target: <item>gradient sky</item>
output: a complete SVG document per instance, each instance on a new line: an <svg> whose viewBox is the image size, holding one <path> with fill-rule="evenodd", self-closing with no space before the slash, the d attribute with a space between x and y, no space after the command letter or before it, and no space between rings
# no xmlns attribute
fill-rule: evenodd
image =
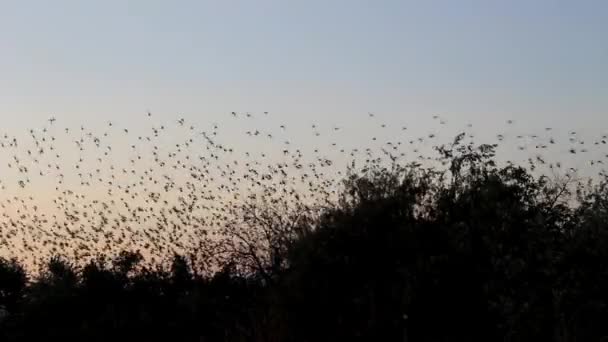
<svg viewBox="0 0 608 342"><path fill-rule="evenodd" d="M474 121L483 127L510 118L531 127L608 127L608 2L604 0L565 1L531 0L490 1L354 1L126 1L23 1L0 1L0 112L5 130L40 126L51 114L66 122L95 123L117 118L132 126L147 109L161 117L183 116L193 121L213 120L231 111L271 111L296 122L319 120L344 124L371 111L386 119L413 122L432 114L439 114L453 122Z"/></svg>
<svg viewBox="0 0 608 342"><path fill-rule="evenodd" d="M604 154L606 145L597 142L599 134L608 134L608 0L551 1L547 0L375 1L277 1L211 1L97 0L14 1L0 0L0 137L28 135L28 129L47 128L46 136L58 136L54 153L37 154L37 139L21 139L18 148L0 149L0 174L7 187L0 197L9 201L11 195L33 196L44 210L59 190L53 190L65 169L67 181L81 182L74 164L82 157L87 170L99 167L94 160L100 149L80 151L73 142L87 132L99 135L113 129L108 139L117 151L103 160L105 167L117 164L117 171L142 151L131 146L160 124L171 123L158 145L171 148L219 122L222 140L239 152L274 148L279 153L263 160L287 158L281 152L289 138L291 148L303 147L337 154L340 149L387 146L387 141L405 142L432 135L448 139L472 122L476 143L479 136L496 140L496 133L506 132L505 145L522 150L525 158L537 152L538 142L527 139L532 134L549 134L560 142L551 148L551 157L570 159L577 168L590 164L591 153L569 153L569 130L579 131L576 149L582 136L592 137L587 145ZM105 195L104 189L96 186L79 189L96 197ZM333 165L342 171L349 158L346 152ZM254 118L232 118L231 112L254 112ZM247 137L244 131L261 130L260 138ZM192 155L206 153L202 145L194 145ZM9 165L18 154L22 161L19 168ZM51 159L56 166L37 161L37 157ZM83 124L85 128L62 133L65 127L78 127ZM435 142L425 139L422 148L430 149ZM181 127L175 121L182 116L189 124ZM310 127L315 122L320 135L319 139ZM53 126L46 120L51 117L58 119ZM21 165L30 167L25 175ZM107 120L116 123L110 130Z"/></svg>

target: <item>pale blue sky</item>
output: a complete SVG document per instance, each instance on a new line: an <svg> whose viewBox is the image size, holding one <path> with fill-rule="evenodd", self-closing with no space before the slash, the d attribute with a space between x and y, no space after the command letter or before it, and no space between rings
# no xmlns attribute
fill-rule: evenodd
<svg viewBox="0 0 608 342"><path fill-rule="evenodd" d="M357 125L355 118L374 111L389 122L420 122L419 118L438 113L452 122L473 121L484 127L512 118L526 126L543 127L548 123L560 127L608 127L608 2L603 0L565 1L532 0L424 1L126 1L23 1L0 1L0 116L6 129L41 125L51 114L64 121L94 123L116 118L133 125L148 108L160 117L184 116L194 121L214 120L230 111L270 111L295 122L319 121Z"/></svg>
<svg viewBox="0 0 608 342"><path fill-rule="evenodd" d="M224 158L245 161L275 162L292 158L281 151L301 147L308 158L332 158L335 170L342 171L349 162L349 152L357 148L357 158L368 158L365 147L384 148L396 141L409 149L406 158L416 158L437 143L429 133L447 140L470 122L477 137L496 140L496 133L504 133L505 159L538 157L570 161L563 169L573 166L594 175L605 164L589 167L592 160L605 160L608 144L600 143L600 134L608 134L608 0L478 0L360 1L306 0L197 1L113 0L0 0L0 145L0 187L0 203L8 203L12 196L32 195L41 208L55 208L51 201L69 188L100 199L108 196L110 174L124 185L136 181L152 161L150 144L160 145L162 154L179 148L195 156L209 153L204 144L188 145L183 143L193 136L202 141L200 132L219 122L223 143L236 148ZM28 136L28 128L48 127L41 153L37 144L44 133L35 130L35 137L20 138L18 148L8 147L13 138L4 139L4 134ZM82 151L75 143L87 133L99 136L110 131L98 148L89 138ZM162 123L167 125L166 133L149 143L140 138ZM175 167L174 180L191 181L189 170ZM254 113L254 118L232 118L231 111ZM269 153L263 159L257 154L244 158L243 150ZM537 145L549 144L549 135L558 142L545 151ZM417 137L425 137L418 153L409 141L418 142ZM78 127L82 124L88 127L63 133L66 126ZM261 130L260 136L248 137L246 131ZM138 168L138 175L128 176L127 168ZM189 122L182 127L175 122L182 116ZM217 162L217 179L226 182ZM448 124L442 125L431 116L438 115ZM58 119L53 127L47 121L52 115ZM581 133L576 139L568 133L571 129ZM544 140L531 138L530 134L544 135ZM83 179L95 182L78 187ZM170 165L159 172L173 172ZM54 188L65 179L60 191ZM116 123L110 130L107 120ZM107 179L94 181L101 174ZM570 153L573 145L579 153Z"/></svg>

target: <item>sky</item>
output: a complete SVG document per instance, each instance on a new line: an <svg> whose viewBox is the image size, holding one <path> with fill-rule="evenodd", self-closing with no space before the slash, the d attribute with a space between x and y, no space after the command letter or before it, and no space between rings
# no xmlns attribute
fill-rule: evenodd
<svg viewBox="0 0 608 342"><path fill-rule="evenodd" d="M337 123L354 122L353 118L373 111L387 120L415 121L435 113L453 121L474 121L483 127L510 118L538 128L549 123L558 127L608 126L608 43L608 2L600 0L570 1L490 1L354 1L156 1L152 0L130 1L0 1L0 8L0 117L5 118L4 129L38 126L52 115L68 123L96 123L115 118L132 125L147 109L162 117L180 116L195 121L212 120L231 111L271 111L290 120L325 120Z"/></svg>
<svg viewBox="0 0 608 342"><path fill-rule="evenodd" d="M8 147L0 151L0 175L8 190L1 194L8 199L10 190L22 196L24 191L49 200L58 194L53 190L61 170L47 163L47 159L77 173L74 164L80 160L90 170L98 168L94 158L103 151L90 146L92 152L80 152L73 143L88 132L102 137L111 121L115 130L107 136L117 153L103 159L106 167L121 157L127 161L146 151L128 148L163 123L171 123L166 140L154 140L168 149L200 130L211 131L215 123L221 125L223 143L259 152L275 148L282 159L284 143L335 152L371 146L386 147L387 141L406 141L431 134L449 138L471 123L475 133L496 140L496 133L505 133L514 151L524 144L526 158L537 151L538 141L515 138L520 134L551 134L567 145L551 149L557 158L574 156L568 151L583 138L569 136L571 130L592 136L599 152L607 145L598 142L599 135L608 133L608 2L604 0L556 1L543 0L379 1L276 1L264 0L248 1L60 0L50 1L0 1L0 142L8 144L11 136L25 134L33 127L37 138L58 136L56 152L37 155L36 139L20 139L19 151ZM14 160L17 155L35 179L23 191L18 184L25 176ZM578 153L575 166L589 164L589 154ZM248 137L244 131L261 130L260 138ZM438 120L432 118L438 115L446 125L438 132ZM186 126L175 125L177 118L185 118ZM64 127L72 127L72 133L62 134ZM52 117L58 120L53 127L47 120ZM132 134L121 134L128 127ZM238 121L230 112L238 112ZM243 115L252 112L252 120Z"/></svg>

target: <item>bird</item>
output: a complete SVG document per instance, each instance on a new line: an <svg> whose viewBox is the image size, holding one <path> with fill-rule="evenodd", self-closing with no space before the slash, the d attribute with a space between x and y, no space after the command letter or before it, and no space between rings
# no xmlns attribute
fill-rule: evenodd
<svg viewBox="0 0 608 342"><path fill-rule="evenodd" d="M285 127L292 122L266 124L262 116L231 112L223 116L207 130L194 121L186 126L184 118L174 118L163 126L147 111L149 127L136 123L114 131L112 121L100 128L76 124L76 130L61 126L62 122L48 121L53 127L25 130L21 136L0 138L0 153L5 153L5 172L2 177L0 204L19 214L0 209L0 240L5 239L12 224L23 229L17 235L31 238L30 248L40 247L40 254L63 250L86 252L78 243L83 242L90 253L116 251L123 247L141 247L146 254L161 260L173 250L201 250L206 238L220 241L244 203L257 201L273 206L282 203L296 211L310 203L335 204L340 194L341 182L347 174L341 167L351 162L379 168L393 164L403 166L412 161L449 172L449 163L440 158L434 159L425 153L444 144L445 129L426 131L389 121L372 123L360 131L336 121L326 129L318 122L312 123L303 140L297 134L286 136ZM539 175L546 167L557 173L570 170L571 163L552 160L549 153L578 154L571 159L585 157L584 168L599 169L608 156L605 152L606 138L595 134L592 145L582 134L569 134L570 141L528 132L516 132L512 126L508 132L487 132L502 144L500 148L520 150L516 156L534 152L524 157L522 165ZM47 184L52 194L52 204L44 206L36 200L37 184ZM394 137L387 128L379 134L376 127L398 127L414 136L406 137L405 131ZM473 147L468 141L476 136L466 128L461 152ZM36 234L49 234L44 243ZM438 115L434 115L440 124L448 124ZM247 122L247 127L241 130L240 122ZM554 131L542 125L540 131ZM372 138L359 139L369 133ZM116 128L123 125L116 119ZM20 242L12 236L11 242Z"/></svg>

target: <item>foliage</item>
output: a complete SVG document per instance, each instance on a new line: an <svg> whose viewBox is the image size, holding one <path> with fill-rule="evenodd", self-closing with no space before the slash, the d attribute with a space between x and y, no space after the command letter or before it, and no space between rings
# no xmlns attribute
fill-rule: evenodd
<svg viewBox="0 0 608 342"><path fill-rule="evenodd" d="M361 172L348 172L337 206L320 208L312 205L291 210L277 210L276 203L246 204L232 225L225 227L225 238L214 245L222 267L214 271L196 272L196 250L191 257L176 254L172 260L156 265L143 264L140 252L122 252L118 257L100 256L81 267L59 257L51 259L35 279L28 282L24 269L14 260L0 260L0 304L10 313L0 324L1 341L51 340L62 341L105 341L136 336L136 340L216 341L605 341L608 333L608 179L595 186L581 186L571 178L556 180L533 176L526 169L512 165L498 167L493 159L495 145L463 145L461 135L451 145L438 148L443 162L450 166L444 171L425 168L418 164L367 167Z"/></svg>

